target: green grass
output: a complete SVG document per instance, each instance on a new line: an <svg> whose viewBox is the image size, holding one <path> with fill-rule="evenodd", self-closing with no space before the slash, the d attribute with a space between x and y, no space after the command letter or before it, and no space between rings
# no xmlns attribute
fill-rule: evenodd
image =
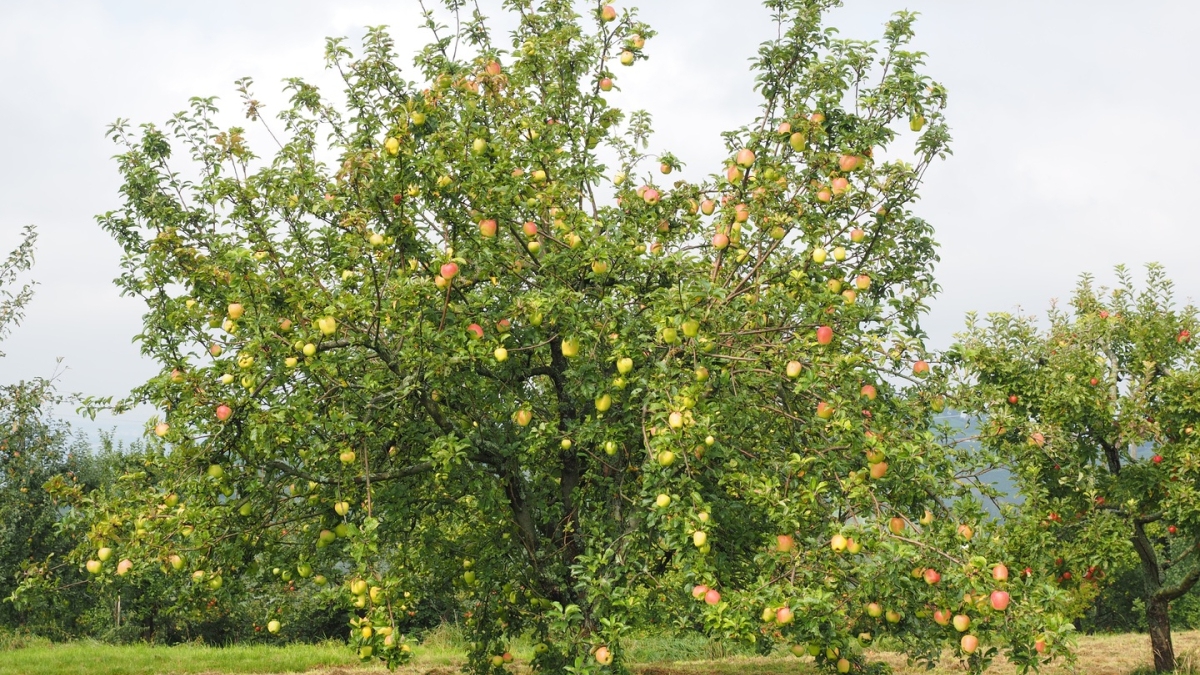
<svg viewBox="0 0 1200 675"><path fill-rule="evenodd" d="M94 642L85 641L62 644L39 643L23 648L0 652L0 675L148 675L204 673L285 673L337 666L355 665L359 662L344 644L331 643L314 645L294 644L283 647L260 645L237 646L220 648L192 645L168 646L142 645L110 645Z"/></svg>

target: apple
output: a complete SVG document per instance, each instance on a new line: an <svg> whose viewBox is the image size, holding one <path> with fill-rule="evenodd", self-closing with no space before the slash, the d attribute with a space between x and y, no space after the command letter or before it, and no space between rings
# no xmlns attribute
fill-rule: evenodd
<svg viewBox="0 0 1200 675"><path fill-rule="evenodd" d="M664 467L668 467L672 465L675 460L675 453L669 450L665 450L658 453L657 460L660 465Z"/></svg>
<svg viewBox="0 0 1200 675"><path fill-rule="evenodd" d="M739 150L735 157L735 161L737 165L743 168L748 168L753 165L756 158L754 152L748 149L742 148L744 149Z"/></svg>
<svg viewBox="0 0 1200 675"><path fill-rule="evenodd" d="M860 166L861 158L853 155L841 155L839 158L839 169L844 172L852 171Z"/></svg>
<svg viewBox="0 0 1200 675"><path fill-rule="evenodd" d="M611 90L613 86L613 82L611 78L602 78L599 82L599 87L601 90L606 92Z"/></svg>
<svg viewBox="0 0 1200 675"><path fill-rule="evenodd" d="M960 645L963 651L968 654L974 653L978 647L978 638L972 635L964 635L960 641Z"/></svg>
<svg viewBox="0 0 1200 675"><path fill-rule="evenodd" d="M672 327L667 327L662 330L662 339L668 344L674 344L678 342L678 331Z"/></svg>
<svg viewBox="0 0 1200 675"><path fill-rule="evenodd" d="M440 270L441 276L447 280L452 280L457 275L459 270L458 265L453 262L447 262L441 266Z"/></svg>
<svg viewBox="0 0 1200 675"><path fill-rule="evenodd" d="M830 419L834 413L834 407L825 402L819 402L817 406L816 414L818 418L826 420Z"/></svg>
<svg viewBox="0 0 1200 675"><path fill-rule="evenodd" d="M695 369L695 377L698 382L706 382L709 378L709 371L705 366L701 366Z"/></svg>
<svg viewBox="0 0 1200 675"><path fill-rule="evenodd" d="M948 610L939 609L934 611L933 616L935 623L944 626L949 625L951 620L951 616Z"/></svg>
<svg viewBox="0 0 1200 675"><path fill-rule="evenodd" d="M971 527L965 524L958 526L957 530L958 534L964 538L965 540L969 541L974 537L974 533Z"/></svg>
<svg viewBox="0 0 1200 675"><path fill-rule="evenodd" d="M97 574L101 571L102 567L102 563L97 560L88 560L85 565L86 570L91 574Z"/></svg>
<svg viewBox="0 0 1200 675"><path fill-rule="evenodd" d="M1161 464L1164 458L1160 455L1156 454L1152 457L1152 462L1155 464Z"/></svg>
<svg viewBox="0 0 1200 675"><path fill-rule="evenodd" d="M952 619L952 626L959 632L965 632L969 627L971 623L970 619L967 615L957 614Z"/></svg>
<svg viewBox="0 0 1200 675"><path fill-rule="evenodd" d="M502 362L506 361L508 357L508 353L507 349L502 346L498 347L494 350L494 357L498 362Z"/></svg>
<svg viewBox="0 0 1200 675"><path fill-rule="evenodd" d="M236 302L228 305L227 312L229 319L236 321L242 317L244 313L244 308L242 304Z"/></svg>
<svg viewBox="0 0 1200 675"><path fill-rule="evenodd" d="M1043 640L1036 640L1034 646L1035 651L1040 654L1044 653L1046 649L1046 642Z"/></svg>
<svg viewBox="0 0 1200 675"><path fill-rule="evenodd" d="M107 562L111 558L113 554L113 550L108 547L101 547L97 553L97 558L102 562Z"/></svg>
<svg viewBox="0 0 1200 675"><path fill-rule="evenodd" d="M906 526L906 520L900 517L893 517L889 519L888 527L891 532L898 535L904 531Z"/></svg>
<svg viewBox="0 0 1200 675"><path fill-rule="evenodd" d="M785 606L778 609L775 616L776 622L780 625L785 625L790 624L794 617L793 611L789 607Z"/></svg>
<svg viewBox="0 0 1200 675"><path fill-rule="evenodd" d="M995 590L990 595L990 603L993 609L997 611L1003 611L1010 605L1010 595L1008 592L1001 590Z"/></svg>
<svg viewBox="0 0 1200 675"><path fill-rule="evenodd" d="M182 557L177 554L173 554L168 557L168 561L171 566L173 570L177 571L181 570L184 566L185 562Z"/></svg>
<svg viewBox="0 0 1200 675"><path fill-rule="evenodd" d="M806 653L806 646L799 644L792 644L789 649L793 656L799 657L803 657Z"/></svg>
<svg viewBox="0 0 1200 675"><path fill-rule="evenodd" d="M683 322L681 327L685 336L689 338L693 338L697 337L699 329L699 322L694 319L688 319Z"/></svg>
<svg viewBox="0 0 1200 675"><path fill-rule="evenodd" d="M277 620L270 620L267 625L267 629L269 633L275 634L279 632L281 628L281 623Z"/></svg>
<svg viewBox="0 0 1200 675"><path fill-rule="evenodd" d="M154 429L154 433L159 437L164 437L168 433L170 428L169 424L165 423L158 423Z"/></svg>
<svg viewBox="0 0 1200 675"><path fill-rule="evenodd" d="M883 615L883 611L882 606L875 602L871 602L866 607L866 611L868 615L873 618L877 618Z"/></svg>
<svg viewBox="0 0 1200 675"><path fill-rule="evenodd" d="M694 598L698 600L702 599L705 595L709 589L707 586L698 584L693 587L691 593Z"/></svg>
<svg viewBox="0 0 1200 675"><path fill-rule="evenodd" d="M517 410L516 416L516 420L519 426L527 426L531 422L533 414L530 410L525 409Z"/></svg>
<svg viewBox="0 0 1200 675"><path fill-rule="evenodd" d="M217 480L221 479L224 475L224 471L220 464L211 464L207 469L207 476Z"/></svg>
<svg viewBox="0 0 1200 675"><path fill-rule="evenodd" d="M633 360L628 357L623 357L618 359L616 364L618 372L622 375L628 374L633 369Z"/></svg>
<svg viewBox="0 0 1200 675"><path fill-rule="evenodd" d="M776 548L777 552L790 552L794 546L794 538L790 535L777 535Z"/></svg>
<svg viewBox="0 0 1200 675"><path fill-rule="evenodd" d="M179 498L177 494L171 493L166 496L164 502L168 508L174 508L179 502Z"/></svg>
<svg viewBox="0 0 1200 675"><path fill-rule="evenodd" d="M608 270L608 266L607 262L603 261L595 261L591 264L591 268L594 274L599 275L605 274Z"/></svg>
<svg viewBox="0 0 1200 675"><path fill-rule="evenodd" d="M865 240L865 234L864 230L857 228L851 230L850 235L851 241L855 243L860 243Z"/></svg>
<svg viewBox="0 0 1200 675"><path fill-rule="evenodd" d="M219 590L223 584L223 580L221 576L218 575L211 578L208 583L210 589L215 590Z"/></svg>
<svg viewBox="0 0 1200 675"><path fill-rule="evenodd" d="M812 255L812 259L815 263L820 264L824 263L827 258L827 253L824 248L818 247L813 250Z"/></svg>
<svg viewBox="0 0 1200 675"><path fill-rule="evenodd" d="M841 533L833 535L830 541L830 545L832 550L837 553L840 553L846 549L848 541Z"/></svg>
<svg viewBox="0 0 1200 675"><path fill-rule="evenodd" d="M913 369L913 373L918 376L923 376L928 374L930 369L928 363L923 360L919 360L914 363Z"/></svg>
<svg viewBox="0 0 1200 675"><path fill-rule="evenodd" d="M871 464L869 474L871 478L877 480L883 478L886 474L889 466L887 462L881 461Z"/></svg>
<svg viewBox="0 0 1200 675"><path fill-rule="evenodd" d="M839 658L836 664L836 669L838 673L849 673L851 665L850 661L845 658Z"/></svg>
<svg viewBox="0 0 1200 675"><path fill-rule="evenodd" d="M923 575L925 582L929 585L937 585L941 579L941 575L935 570L931 568L925 570Z"/></svg>
<svg viewBox="0 0 1200 675"><path fill-rule="evenodd" d="M604 5L601 10L600 15L601 20L605 22L610 22L616 19L617 15L617 11L610 5Z"/></svg>
<svg viewBox="0 0 1200 675"><path fill-rule="evenodd" d="M721 595L717 590L713 589L709 589L705 594L704 599L705 603L710 605L714 605L718 604L721 600Z"/></svg>
<svg viewBox="0 0 1200 675"><path fill-rule="evenodd" d="M484 331L480 325L476 323L473 323L468 326L467 330L470 335L473 339L480 339L484 336Z"/></svg>
<svg viewBox="0 0 1200 675"><path fill-rule="evenodd" d="M311 343L306 343L302 348L302 352L306 357L310 357L314 356L317 352L317 348L315 344Z"/></svg>
<svg viewBox="0 0 1200 675"><path fill-rule="evenodd" d="M605 393L595 399L595 406L598 412L605 412L610 409L612 402L611 396L609 394Z"/></svg>
<svg viewBox="0 0 1200 675"><path fill-rule="evenodd" d="M1011 404L1015 404L1017 403L1019 399L1017 395L1010 395L1008 398L1008 402Z"/></svg>
<svg viewBox="0 0 1200 675"><path fill-rule="evenodd" d="M831 343L833 338L834 333L832 328L828 326L820 326L816 332L816 338L819 345L827 345Z"/></svg>
<svg viewBox="0 0 1200 675"><path fill-rule="evenodd" d="M214 357L218 357L222 353L223 349L219 344L214 343L209 347L210 354Z"/></svg>
<svg viewBox="0 0 1200 675"><path fill-rule="evenodd" d="M356 457L356 453L352 450L344 450L339 454L339 458L340 462L344 465L349 465L355 462Z"/></svg>
<svg viewBox="0 0 1200 675"><path fill-rule="evenodd" d="M711 215L715 211L716 205L715 201L711 199L705 199L700 203L699 207L701 212L705 215Z"/></svg>
<svg viewBox="0 0 1200 675"><path fill-rule="evenodd" d="M704 546L707 542L707 534L702 530L695 530L692 535L693 543L697 548Z"/></svg>
<svg viewBox="0 0 1200 675"><path fill-rule="evenodd" d="M1190 343L1190 331L1185 329L1180 331L1177 337L1177 342L1181 344Z"/></svg>
<svg viewBox="0 0 1200 675"><path fill-rule="evenodd" d="M849 190L850 185L848 180L844 177L836 177L831 182L831 188L834 195L841 194Z"/></svg>
<svg viewBox="0 0 1200 675"><path fill-rule="evenodd" d="M385 239L382 234L378 233L372 233L369 238L369 243L373 246L380 246L385 243Z"/></svg>
<svg viewBox="0 0 1200 675"><path fill-rule="evenodd" d="M1006 581L1009 577L1009 572L1007 567L1003 564L998 564L993 567L992 574L994 580L1001 581Z"/></svg>
<svg viewBox="0 0 1200 675"><path fill-rule="evenodd" d="M339 501L334 504L335 513L340 516L344 517L348 514L350 507L349 502L345 501Z"/></svg>
<svg viewBox="0 0 1200 675"><path fill-rule="evenodd" d="M845 260L847 255L845 248L840 246L838 246L833 249L832 253L834 260L840 262Z"/></svg>
<svg viewBox="0 0 1200 675"><path fill-rule="evenodd" d="M718 250L723 250L730 244L729 236L722 232L717 232L712 238L711 242L713 247Z"/></svg>
<svg viewBox="0 0 1200 675"><path fill-rule="evenodd" d="M611 456L616 454L617 448L617 444L613 441L610 440L605 442L604 447L605 453Z"/></svg>
<svg viewBox="0 0 1200 675"><path fill-rule="evenodd" d="M567 358L573 358L579 355L579 343L577 339L573 338L563 339L561 343L561 351L563 356Z"/></svg>
<svg viewBox="0 0 1200 675"><path fill-rule="evenodd" d="M645 203L649 205L656 205L661 199L661 194L656 189L650 188L643 193L642 197Z"/></svg>
<svg viewBox="0 0 1200 675"><path fill-rule="evenodd" d="M888 610L885 614L885 620L889 623L895 624L899 623L902 619L902 615L898 612L894 610Z"/></svg>
<svg viewBox="0 0 1200 675"><path fill-rule="evenodd" d="M862 549L862 545L854 539L850 538L847 543L847 552L854 554L858 554Z"/></svg>
<svg viewBox="0 0 1200 675"><path fill-rule="evenodd" d="M875 400L877 396L877 389L872 385L868 384L863 386L860 392L861 395L871 401Z"/></svg>
<svg viewBox="0 0 1200 675"><path fill-rule="evenodd" d="M668 420L668 424L671 429L677 430L683 427L683 416L681 412L677 411L674 411L669 414Z"/></svg>
<svg viewBox="0 0 1200 675"><path fill-rule="evenodd" d="M864 274L860 274L855 279L855 285L858 290L863 291L868 290L871 284L871 280L869 276Z"/></svg>
<svg viewBox="0 0 1200 675"><path fill-rule="evenodd" d="M801 374L802 368L802 363L793 360L788 362L786 365L786 375L788 378L795 379Z"/></svg>
<svg viewBox="0 0 1200 675"><path fill-rule="evenodd" d="M481 235L487 238L491 238L495 236L497 231L497 221L493 219L480 220L479 227Z"/></svg>
<svg viewBox="0 0 1200 675"><path fill-rule="evenodd" d="M1168 532L1171 534L1176 534L1177 532L1177 527L1173 525L1169 525L1171 526L1168 526Z"/></svg>
<svg viewBox="0 0 1200 675"><path fill-rule="evenodd" d="M664 508L670 504L671 500L670 496L666 494L659 494L656 499L656 505L660 508Z"/></svg>

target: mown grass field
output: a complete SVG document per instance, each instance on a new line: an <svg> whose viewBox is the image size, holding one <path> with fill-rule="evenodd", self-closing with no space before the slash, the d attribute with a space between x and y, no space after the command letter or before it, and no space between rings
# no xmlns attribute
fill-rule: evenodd
<svg viewBox="0 0 1200 675"><path fill-rule="evenodd" d="M313 675L365 675L387 672L382 668L361 666L343 644L271 646L256 645L221 648L190 645L169 647L144 645L117 646L91 642L57 644L35 641L27 645L0 651L0 675L151 675L194 674L215 675L309 673ZM652 637L629 645L640 664L634 669L642 675L805 675L816 672L810 660L785 656L712 658L703 653L680 654L698 649L699 642L673 640L668 644ZM1042 670L1049 673L1085 673L1089 675L1126 675L1149 672L1149 643L1145 635L1121 635L1113 636L1081 637L1079 641L1079 660L1073 672L1066 664ZM444 640L433 639L418 649L415 663L396 672L402 675L452 675L457 672L461 654ZM1200 631L1176 634L1175 642L1183 673L1200 673ZM902 656L884 652L875 655L893 665L898 675L963 673L962 667L949 660L933 671L907 667ZM990 672L1000 675L1011 675L1016 670L998 662ZM519 664L527 654L518 649L518 672L524 671Z"/></svg>

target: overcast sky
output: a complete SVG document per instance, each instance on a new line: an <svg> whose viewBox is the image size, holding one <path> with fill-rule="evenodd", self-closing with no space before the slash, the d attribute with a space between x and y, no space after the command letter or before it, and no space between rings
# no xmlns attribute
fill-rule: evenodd
<svg viewBox="0 0 1200 675"><path fill-rule="evenodd" d="M830 18L846 37L876 39L892 10L919 10L915 48L928 52L927 72L948 87L954 156L930 170L917 211L935 226L943 258L936 272L943 289L926 324L935 347L946 347L968 311L1044 311L1050 299L1067 297L1078 275L1086 270L1111 283L1113 265L1163 262L1183 298L1200 296L1200 231L1192 198L1200 181L1198 150L1196 70L1200 60L1200 3L1079 0L852 0ZM156 371L130 340L140 327L141 303L120 296L111 281L119 272L119 248L95 225L94 216L119 206L118 181L104 129L118 117L162 123L195 95L223 98L227 126L243 124L232 81L245 75L256 79L256 96L277 113L285 102L278 82L289 75L334 85L322 68L324 37L345 35L356 44L366 25L389 25L405 60L425 43L416 0L318 2L307 0L167 2L145 0L0 2L0 81L3 160L0 164L0 252L12 248L21 225L36 223L41 234L34 277L41 283L24 325L3 345L0 382L52 374L58 356L66 367L61 389L118 397ZM718 134L753 119L756 101L746 61L774 30L765 12L750 0L640 0L641 16L661 32L648 46L649 62L620 71L620 107L650 110L657 130L651 149L678 154L694 179L717 169L725 154ZM128 439L139 433L144 417L102 421Z"/></svg>

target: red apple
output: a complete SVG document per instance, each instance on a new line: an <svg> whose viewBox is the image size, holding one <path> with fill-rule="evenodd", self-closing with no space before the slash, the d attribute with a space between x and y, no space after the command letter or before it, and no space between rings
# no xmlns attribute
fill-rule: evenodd
<svg viewBox="0 0 1200 675"><path fill-rule="evenodd" d="M844 172L854 171L860 164L861 158L853 155L841 155L839 158L839 169Z"/></svg>
<svg viewBox="0 0 1200 675"><path fill-rule="evenodd" d="M601 79L599 83L599 87L601 90L606 92L611 90L613 86L613 82L611 78L606 78Z"/></svg>
<svg viewBox="0 0 1200 675"><path fill-rule="evenodd" d="M888 526L890 531L894 534L899 534L905 530L906 522L902 517L892 517L889 521Z"/></svg>
<svg viewBox="0 0 1200 675"><path fill-rule="evenodd" d="M657 204L661 198L661 194L655 189L651 188L644 191L643 198L646 204L653 205Z"/></svg>
<svg viewBox="0 0 1200 675"><path fill-rule="evenodd" d="M933 616L935 623L944 626L949 625L951 620L951 615L949 610L938 609L934 611Z"/></svg>
<svg viewBox="0 0 1200 675"><path fill-rule="evenodd" d="M816 413L819 419L830 419L834 413L834 407L825 402L819 402Z"/></svg>
<svg viewBox="0 0 1200 675"><path fill-rule="evenodd" d="M224 422L231 416L232 410L227 404L219 404L216 409L216 416L219 421Z"/></svg>
<svg viewBox="0 0 1200 675"><path fill-rule="evenodd" d="M925 375L929 373L929 366L927 362L923 360L919 360L914 363L913 370L913 374L920 376Z"/></svg>
<svg viewBox="0 0 1200 675"><path fill-rule="evenodd" d="M721 595L717 590L713 589L709 589L704 595L704 599L705 603L711 605L715 605L719 603L721 599Z"/></svg>
<svg viewBox="0 0 1200 675"><path fill-rule="evenodd" d="M1019 399L1017 395L1010 395L1008 398L1008 402L1011 404L1015 404L1017 403Z"/></svg>
<svg viewBox="0 0 1200 675"><path fill-rule="evenodd" d="M928 585L935 585L939 583L941 579L940 573L931 568L930 569L926 569L923 576L925 581Z"/></svg>
<svg viewBox="0 0 1200 675"><path fill-rule="evenodd" d="M1010 605L1010 595L1008 592L1001 590L994 590L990 596L990 603L993 609L997 611L1003 611Z"/></svg>
<svg viewBox="0 0 1200 675"><path fill-rule="evenodd" d="M476 323L471 323L467 329L474 339L479 339L483 337L484 333L483 329L480 325Z"/></svg>
<svg viewBox="0 0 1200 675"><path fill-rule="evenodd" d="M610 5L604 5L601 10L600 17L603 22L610 22L616 19L617 15L617 11Z"/></svg>
<svg viewBox="0 0 1200 675"><path fill-rule="evenodd" d="M978 638L972 635L964 635L959 643L964 652L970 654L975 652L978 647Z"/></svg>
<svg viewBox="0 0 1200 675"><path fill-rule="evenodd" d="M825 345L830 344L833 338L833 329L828 326L820 326L816 332L816 336L818 344Z"/></svg>
<svg viewBox="0 0 1200 675"><path fill-rule="evenodd" d="M1040 654L1044 653L1046 648L1046 644L1044 640L1036 640L1034 646L1035 651Z"/></svg>
<svg viewBox="0 0 1200 675"><path fill-rule="evenodd" d="M793 613L790 608L785 606L778 609L775 616L776 622L780 625L785 625L789 623L793 620Z"/></svg>
<svg viewBox="0 0 1200 675"><path fill-rule="evenodd" d="M843 177L839 177L832 180L831 183L832 190L834 194L841 194L849 190L850 185L848 179Z"/></svg>
<svg viewBox="0 0 1200 675"><path fill-rule="evenodd" d="M605 665L606 666L612 663L613 657L609 649L605 646L601 646L596 650L595 655L596 662L601 665Z"/></svg>
<svg viewBox="0 0 1200 675"><path fill-rule="evenodd" d="M458 265L452 262L447 262L441 266L440 270L441 276L447 280L453 279L457 274L459 270Z"/></svg>
<svg viewBox="0 0 1200 675"><path fill-rule="evenodd" d="M1152 457L1152 462L1156 464L1161 464L1164 458L1160 455L1157 454Z"/></svg>
<svg viewBox="0 0 1200 675"><path fill-rule="evenodd" d="M479 228L482 236L490 238L495 236L497 229L497 222L492 219L487 219L480 221Z"/></svg>
<svg viewBox="0 0 1200 675"><path fill-rule="evenodd" d="M697 585L693 587L691 592L694 598L698 600L702 599L706 594L709 590L707 586L703 585Z"/></svg>
<svg viewBox="0 0 1200 675"><path fill-rule="evenodd" d="M743 168L748 168L753 165L755 158L754 152L748 149L742 148L744 149L739 150L735 157L735 161L737 165Z"/></svg>
<svg viewBox="0 0 1200 675"><path fill-rule="evenodd" d="M952 619L952 623L955 629L959 632L965 632L969 627L971 622L969 617L965 615L960 614L954 616Z"/></svg>
<svg viewBox="0 0 1200 675"><path fill-rule="evenodd" d="M494 77L500 75L502 69L500 64L496 61L492 60L487 64L486 69L487 74Z"/></svg>
<svg viewBox="0 0 1200 675"><path fill-rule="evenodd" d="M790 535L778 535L776 549L779 552L788 552L792 550L794 546L794 538Z"/></svg>
<svg viewBox="0 0 1200 675"><path fill-rule="evenodd" d="M993 578L998 581L1006 581L1009 577L1009 572L1007 567L1002 564L997 564L992 571Z"/></svg>
<svg viewBox="0 0 1200 675"><path fill-rule="evenodd" d="M876 399L877 393L876 388L872 385L868 384L863 386L860 392L861 395L872 401Z"/></svg>
<svg viewBox="0 0 1200 675"><path fill-rule="evenodd" d="M528 221L523 224L523 232L529 237L533 237L537 235L538 229L536 223Z"/></svg>
<svg viewBox="0 0 1200 675"><path fill-rule="evenodd" d="M726 248L729 244L729 238L726 234L719 232L712 237L712 244L715 249L722 250Z"/></svg>

